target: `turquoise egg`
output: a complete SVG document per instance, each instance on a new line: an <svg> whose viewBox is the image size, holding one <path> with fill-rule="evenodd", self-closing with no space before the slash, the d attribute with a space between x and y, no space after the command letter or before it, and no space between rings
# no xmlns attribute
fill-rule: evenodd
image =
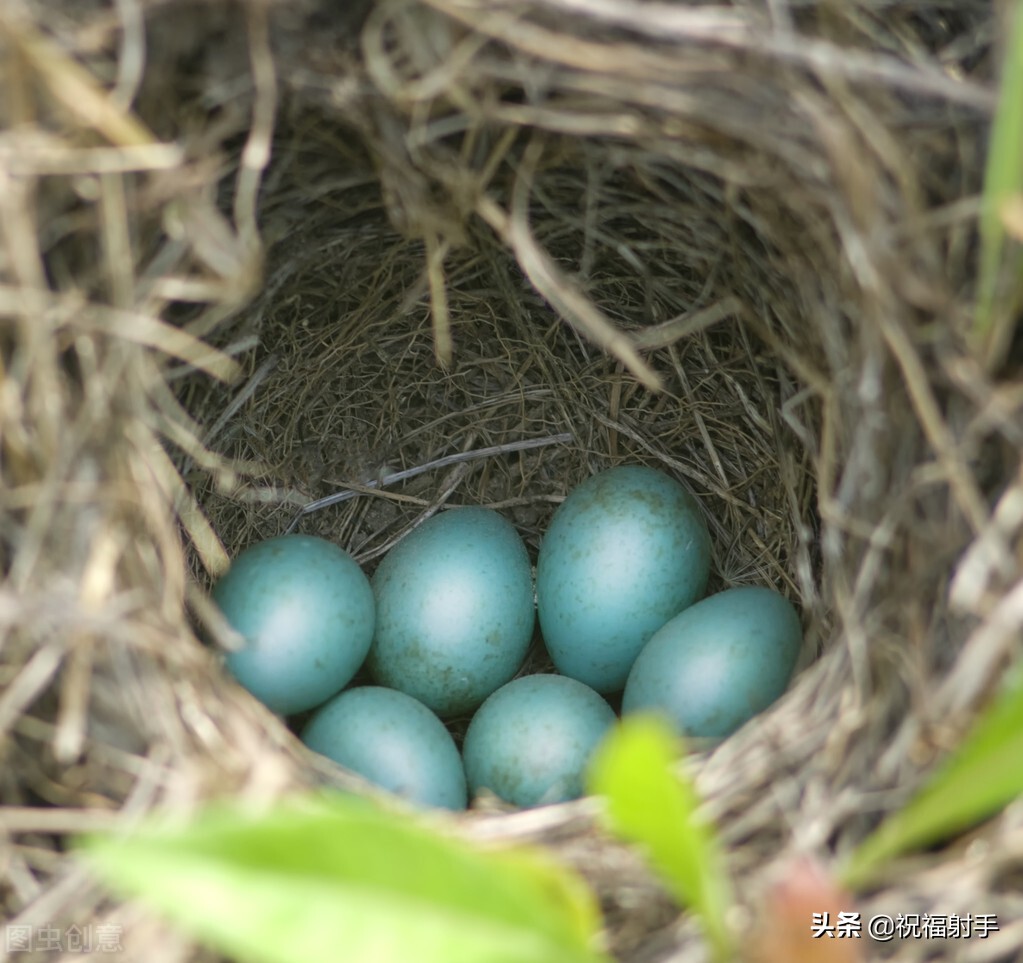
<svg viewBox="0 0 1023 963"><path fill-rule="evenodd" d="M486 788L508 803L524 808L575 799L582 795L585 770L591 754L617 717L606 701L588 686L564 676L543 674L520 677L497 690L482 704L469 725L462 748L469 788L473 795Z"/></svg>
<svg viewBox="0 0 1023 963"><path fill-rule="evenodd" d="M492 692L513 677L521 665L532 637L535 619L530 563L526 548L511 523L491 509L474 507L450 510L428 520L395 546L383 559L371 581L377 604L377 627L367 666L378 683L412 695L438 714L449 717L473 710Z"/></svg>
<svg viewBox="0 0 1023 963"><path fill-rule="evenodd" d="M316 537L294 534L269 539L243 550L214 588L212 596L231 626L245 638L245 647L226 656L227 668L243 686L274 711L286 715L311 709L337 693L352 679L364 661L372 639L375 619L375 605L369 581L353 558L334 544Z"/></svg>
<svg viewBox="0 0 1023 963"><path fill-rule="evenodd" d="M697 503L678 482L658 470L642 466L620 466L591 477L575 488L555 513L540 548L537 567L537 599L540 627L551 658L560 672L605 693L622 690L633 661L653 633L703 594L709 576L711 545L708 530Z"/></svg>
<svg viewBox="0 0 1023 963"><path fill-rule="evenodd" d="M684 734L696 737L725 737L777 699L786 689L802 645L800 620L792 604L779 593L763 587L736 587L701 600L671 620L652 636L633 666L623 694L622 714L645 710L660 712Z"/></svg>
<svg viewBox="0 0 1023 963"><path fill-rule="evenodd" d="M457 810L467 807L466 781L461 757L451 735L437 716L421 703L406 694L387 688L367 686L350 689L333 698L314 714L302 732L302 741L310 748L383 788L419 805Z"/></svg>

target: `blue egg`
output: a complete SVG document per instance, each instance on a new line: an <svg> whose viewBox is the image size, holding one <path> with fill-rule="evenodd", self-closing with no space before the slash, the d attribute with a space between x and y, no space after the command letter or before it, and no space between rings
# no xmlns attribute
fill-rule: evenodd
<svg viewBox="0 0 1023 963"><path fill-rule="evenodd" d="M709 576L711 545L708 530L697 503L678 482L661 472L645 466L620 466L591 477L575 488L555 513L540 548L537 567L537 599L540 627L551 658L560 672L605 693L622 690L633 661L653 633L703 594Z"/></svg>
<svg viewBox="0 0 1023 963"><path fill-rule="evenodd" d="M271 709L284 715L314 708L339 691L353 678L365 659L371 643L375 620L374 600L369 581L351 556L325 539L295 534L268 539L243 550L213 590L212 597L232 627L245 638L245 647L226 656L226 666L238 681Z"/></svg>
<svg viewBox="0 0 1023 963"><path fill-rule="evenodd" d="M523 808L575 799L582 795L585 770L592 752L615 721L615 713L598 693L578 681L560 675L526 675L507 684L488 697L472 719L464 740L463 754L470 791L475 794L485 787L507 802Z"/></svg>
<svg viewBox="0 0 1023 963"><path fill-rule="evenodd" d="M456 810L466 808L466 783L462 760L452 737L439 718L420 702L403 693L382 687L367 686L350 689L333 698L313 715L302 732L302 741L310 748L383 788L417 804Z"/></svg>
<svg viewBox="0 0 1023 963"><path fill-rule="evenodd" d="M526 548L511 523L494 511L478 507L451 510L431 518L394 547L381 562L371 581L377 604L377 626L368 664L376 682L412 695L438 714L449 717L470 711L518 671L530 643L535 620L530 564Z"/></svg>
<svg viewBox="0 0 1023 963"><path fill-rule="evenodd" d="M684 734L696 737L725 737L772 703L785 691L801 648L800 620L792 604L779 593L763 587L736 587L708 597L682 612L653 635L633 665L623 696L622 714L645 710L658 711Z"/></svg>

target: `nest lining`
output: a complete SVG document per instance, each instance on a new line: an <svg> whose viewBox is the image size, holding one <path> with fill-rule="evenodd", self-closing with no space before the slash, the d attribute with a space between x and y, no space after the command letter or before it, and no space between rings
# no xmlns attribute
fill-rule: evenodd
<svg viewBox="0 0 1023 963"><path fill-rule="evenodd" d="M571 430L576 442L467 464L309 516L301 529L339 541L370 566L415 521L446 503L496 505L535 547L557 502L579 479L621 460L661 465L698 495L715 536L714 585L773 584L802 605L811 664L774 710L693 764L749 907L792 853L841 854L902 801L965 728L1014 650L1018 472L1018 389L1010 367L984 369L967 348L975 201L990 91L983 85L994 21L981 5L737 5L721 8L559 0L502 7L435 0L375 4L365 21L312 4L215 6L203 26L184 26L164 3L144 3L146 70L132 80L137 26L96 9L23 6L13 77L27 93L8 108L2 213L3 506L2 681L5 917L17 921L116 913L62 854L60 835L112 819L124 825L158 802L185 809L225 792L257 800L339 777L301 752L283 725L222 677L185 612L230 553L282 529L300 503L460 449ZM597 832L586 801L532 814L470 813L462 829L481 838L540 840L582 870L605 902L611 947L624 959L702 959L692 922L677 917L639 863ZM909 861L862 904L965 912L982 904L1013 918L1019 832L1011 809L969 845ZM132 132L61 99L57 82L71 55L137 110L137 115L184 152L127 144ZM199 959L139 916L125 937L138 956ZM942 959L949 946L907 942L885 950L901 959ZM1011 930L997 942L954 949L973 958L1016 950Z"/></svg>

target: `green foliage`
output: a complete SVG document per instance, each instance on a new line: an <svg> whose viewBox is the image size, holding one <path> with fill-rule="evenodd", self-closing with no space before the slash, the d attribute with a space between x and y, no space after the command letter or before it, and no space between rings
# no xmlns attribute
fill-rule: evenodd
<svg viewBox="0 0 1023 963"><path fill-rule="evenodd" d="M589 791L605 797L611 830L622 838L638 844L675 898L698 913L718 959L731 959L731 941L724 915L730 903L730 889L716 835L697 813L699 800L690 781L675 774L682 751L681 741L658 719L638 714L628 717L611 732L594 755L589 774Z"/></svg>
<svg viewBox="0 0 1023 963"><path fill-rule="evenodd" d="M1019 0L1007 11L1009 25L999 102L991 131L980 225L981 248L975 334L985 355L997 355L1006 347L1016 311L1021 307L1023 285L1020 276L1023 265L1023 248L1008 237L1002 217L1002 207L1010 197L1023 193L1023 2Z"/></svg>
<svg viewBox="0 0 1023 963"><path fill-rule="evenodd" d="M842 881L848 888L859 888L872 879L891 858L907 851L941 841L987 818L1023 792L1023 671L1017 670L1011 682L982 715L960 747L937 771L928 784L901 810L893 814L855 850L841 872Z"/></svg>
<svg viewBox="0 0 1023 963"><path fill-rule="evenodd" d="M257 818L228 806L213 807L188 826L150 825L126 838L94 837L82 841L83 856L100 877L124 894L139 897L198 938L244 963L308 963L312 960L344 959L348 963L595 963L606 959L593 948L600 921L593 895L581 880L537 852L519 850L484 851L401 816L381 811L353 796L291 802Z"/></svg>

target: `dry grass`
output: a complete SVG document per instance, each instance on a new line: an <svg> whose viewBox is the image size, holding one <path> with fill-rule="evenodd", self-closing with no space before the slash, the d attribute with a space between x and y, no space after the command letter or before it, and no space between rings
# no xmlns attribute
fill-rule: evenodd
<svg viewBox="0 0 1023 963"><path fill-rule="evenodd" d="M715 536L714 584L771 583L799 602L806 618L808 667L773 711L694 763L750 907L775 868L795 854L841 855L905 798L968 724L1019 649L1022 401L1018 349L990 374L968 351L981 151L992 102L991 45L998 31L986 4L753 2L714 7L618 0L379 0L366 15L314 2L205 4L203 18L186 19L169 0L125 0L111 7L12 0L0 16L0 567L0 900L6 920L56 924L123 913L131 958L200 960L136 912L112 907L63 853L64 833L133 820L159 803L187 809L221 793L260 800L337 775L309 760L283 725L225 679L195 633L208 612L201 589L248 542L283 531L305 502L461 451L569 432L575 441L451 465L308 516L300 526L346 545L368 566L417 521L448 503L500 506L534 549L556 504L579 479L621 460L661 465L697 494ZM898 867L863 910L1000 913L1004 932L984 943L890 943L893 959L993 959L1020 953L1018 882L1023 834L1013 808L967 840ZM598 836L589 801L532 813L468 815L464 831L484 838L539 839L585 871L606 904L612 946L626 960L703 959L690 922L677 919L631 855Z"/></svg>

